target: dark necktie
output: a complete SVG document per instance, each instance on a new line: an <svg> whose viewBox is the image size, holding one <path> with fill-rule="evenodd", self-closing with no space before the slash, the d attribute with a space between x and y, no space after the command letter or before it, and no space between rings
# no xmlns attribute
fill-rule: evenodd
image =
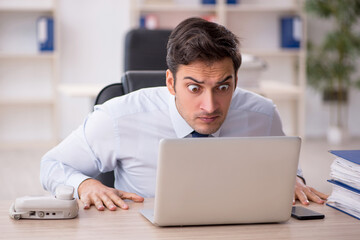
<svg viewBox="0 0 360 240"><path fill-rule="evenodd" d="M201 134L195 131L194 131L191 133L193 138L209 137L208 136L210 135L208 134Z"/></svg>

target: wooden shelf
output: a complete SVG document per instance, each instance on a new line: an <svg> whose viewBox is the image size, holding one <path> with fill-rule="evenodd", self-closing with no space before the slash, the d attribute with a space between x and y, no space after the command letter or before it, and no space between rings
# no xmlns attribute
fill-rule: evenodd
<svg viewBox="0 0 360 240"><path fill-rule="evenodd" d="M299 6L294 4L277 5L271 4L262 5L254 4L241 4L240 2L240 4L232 6L231 5L227 5L225 9L228 13L232 13L232 12L236 13L241 12L251 13L252 12L256 13L263 12L294 12L299 11Z"/></svg>
<svg viewBox="0 0 360 240"><path fill-rule="evenodd" d="M157 4L143 4L138 6L138 11L143 12L169 12L167 11L174 12L205 12L203 13L210 12L215 12L217 7L213 6L195 5L190 5L170 4L161 4L163 5Z"/></svg>
<svg viewBox="0 0 360 240"><path fill-rule="evenodd" d="M246 89L253 92L257 93L271 99L276 100L296 100L300 98L302 93L302 89L299 86L282 83L275 81L271 81L263 80L265 81L260 81L259 86L260 87L248 88L244 88Z"/></svg>
<svg viewBox="0 0 360 240"><path fill-rule="evenodd" d="M240 50L243 53L250 54L258 56L269 57L301 57L305 56L305 51L300 49L249 49L251 48L247 49L245 48Z"/></svg>
<svg viewBox="0 0 360 240"><path fill-rule="evenodd" d="M9 129L9 133L5 131L0 134L0 143L1 147L8 147L31 146L47 144L54 145L58 138L58 126L56 85L58 81L58 62L59 56L58 51L59 47L57 43L59 43L57 11L58 0L0 0L0 12L2 24L9 24L9 26L16 26L16 28L5 27L0 29L0 37L3 42L0 54L0 65L4 65L0 73L0 81L5 87L1 96L0 94L0 109L4 115L0 116L1 120L2 128ZM37 19L42 16L51 16L54 20L54 41L56 45L56 51L46 52L37 52L37 46L38 42L36 38L37 34ZM41 93L25 94L19 93L15 90L24 83L22 91L26 91L34 82L34 86ZM21 109L27 112L24 116L28 116L31 123L18 121L22 113ZM34 129L42 129L45 133L39 135ZM18 29L22 29L20 34Z"/></svg>
<svg viewBox="0 0 360 240"><path fill-rule="evenodd" d="M0 140L0 149L10 150L17 149L25 149L42 148L47 148L49 149L59 143L58 142L58 141L51 139L47 140L4 140Z"/></svg>
<svg viewBox="0 0 360 240"><path fill-rule="evenodd" d="M54 0L0 0L0 12L53 12L55 9L55 4Z"/></svg>
<svg viewBox="0 0 360 240"><path fill-rule="evenodd" d="M30 96L27 100L27 98L20 99L8 99L6 100L0 99L0 107L3 106L40 106L47 105L51 106L55 104L53 99L42 99L30 98Z"/></svg>
<svg viewBox="0 0 360 240"><path fill-rule="evenodd" d="M91 84L85 83L87 84L75 83L70 83L66 84L61 84L57 87L59 92L67 95L73 97L90 97L95 98L102 89L102 88L106 86L108 84Z"/></svg>
<svg viewBox="0 0 360 240"><path fill-rule="evenodd" d="M182 12L186 11L195 12L213 12L217 11L217 6L215 5L196 4L190 5L173 4L141 4L137 6L137 10L141 12L164 12L168 11L175 12ZM294 4L280 5L274 5L270 4L266 5L250 4L240 4L234 5L225 5L225 11L229 13L233 13L244 12L248 13L255 12L253 13L264 12L294 12L299 11L299 6Z"/></svg>
<svg viewBox="0 0 360 240"><path fill-rule="evenodd" d="M0 51L0 59L39 59L49 59L51 60L57 57L57 53L53 52L49 52L29 53L1 53Z"/></svg>

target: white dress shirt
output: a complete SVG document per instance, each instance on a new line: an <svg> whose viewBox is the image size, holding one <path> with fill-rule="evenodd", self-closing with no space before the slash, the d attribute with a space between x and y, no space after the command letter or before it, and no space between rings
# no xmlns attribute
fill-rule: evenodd
<svg viewBox="0 0 360 240"><path fill-rule="evenodd" d="M154 197L159 141L164 138L182 138L191 136L192 129L180 115L176 108L174 96L169 93L166 87L142 89L120 97L114 98L101 105L95 106L94 111L87 117L82 125L57 146L45 154L41 162L41 170L40 177L44 188L53 193L59 184L72 185L76 190L81 182L90 177L96 177L99 173L114 170L115 178L115 188L128 192L132 192L145 197ZM237 88L234 93L227 117L219 130L212 135L216 137L257 136L280 136L284 135L280 118L275 106L272 101L250 92Z"/></svg>

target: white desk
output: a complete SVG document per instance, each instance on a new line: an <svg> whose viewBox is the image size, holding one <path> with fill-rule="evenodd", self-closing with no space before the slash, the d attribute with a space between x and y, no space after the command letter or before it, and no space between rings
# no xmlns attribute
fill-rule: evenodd
<svg viewBox="0 0 360 240"><path fill-rule="evenodd" d="M310 239L324 239L328 240L333 239L341 240L352 239L359 239L360 235L360 221L324 205L311 204L310 208L325 214L325 219L319 220L312 220L302 221L291 218L288 222L279 224L264 224L209 226L183 227L167 227L163 228L154 226L143 217L138 211L144 207L149 208L153 203L153 199L146 199L144 203L129 203L131 209L127 210L107 211L99 212L93 207L89 210L83 210L81 204L78 218L68 220L12 220L7 214L12 201L0 201L0 239L99 239L103 240L114 239L230 239L297 239L301 240Z"/></svg>

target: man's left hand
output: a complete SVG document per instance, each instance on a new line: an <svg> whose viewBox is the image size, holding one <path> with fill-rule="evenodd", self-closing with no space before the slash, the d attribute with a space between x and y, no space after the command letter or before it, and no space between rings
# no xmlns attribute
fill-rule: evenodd
<svg viewBox="0 0 360 240"><path fill-rule="evenodd" d="M307 205L309 204L309 200L319 204L321 204L325 203L325 202L328 197L329 196L325 194L318 191L311 187L308 187L301 178L297 177L296 176L295 191L293 204L295 204L295 200L299 200L303 205Z"/></svg>

